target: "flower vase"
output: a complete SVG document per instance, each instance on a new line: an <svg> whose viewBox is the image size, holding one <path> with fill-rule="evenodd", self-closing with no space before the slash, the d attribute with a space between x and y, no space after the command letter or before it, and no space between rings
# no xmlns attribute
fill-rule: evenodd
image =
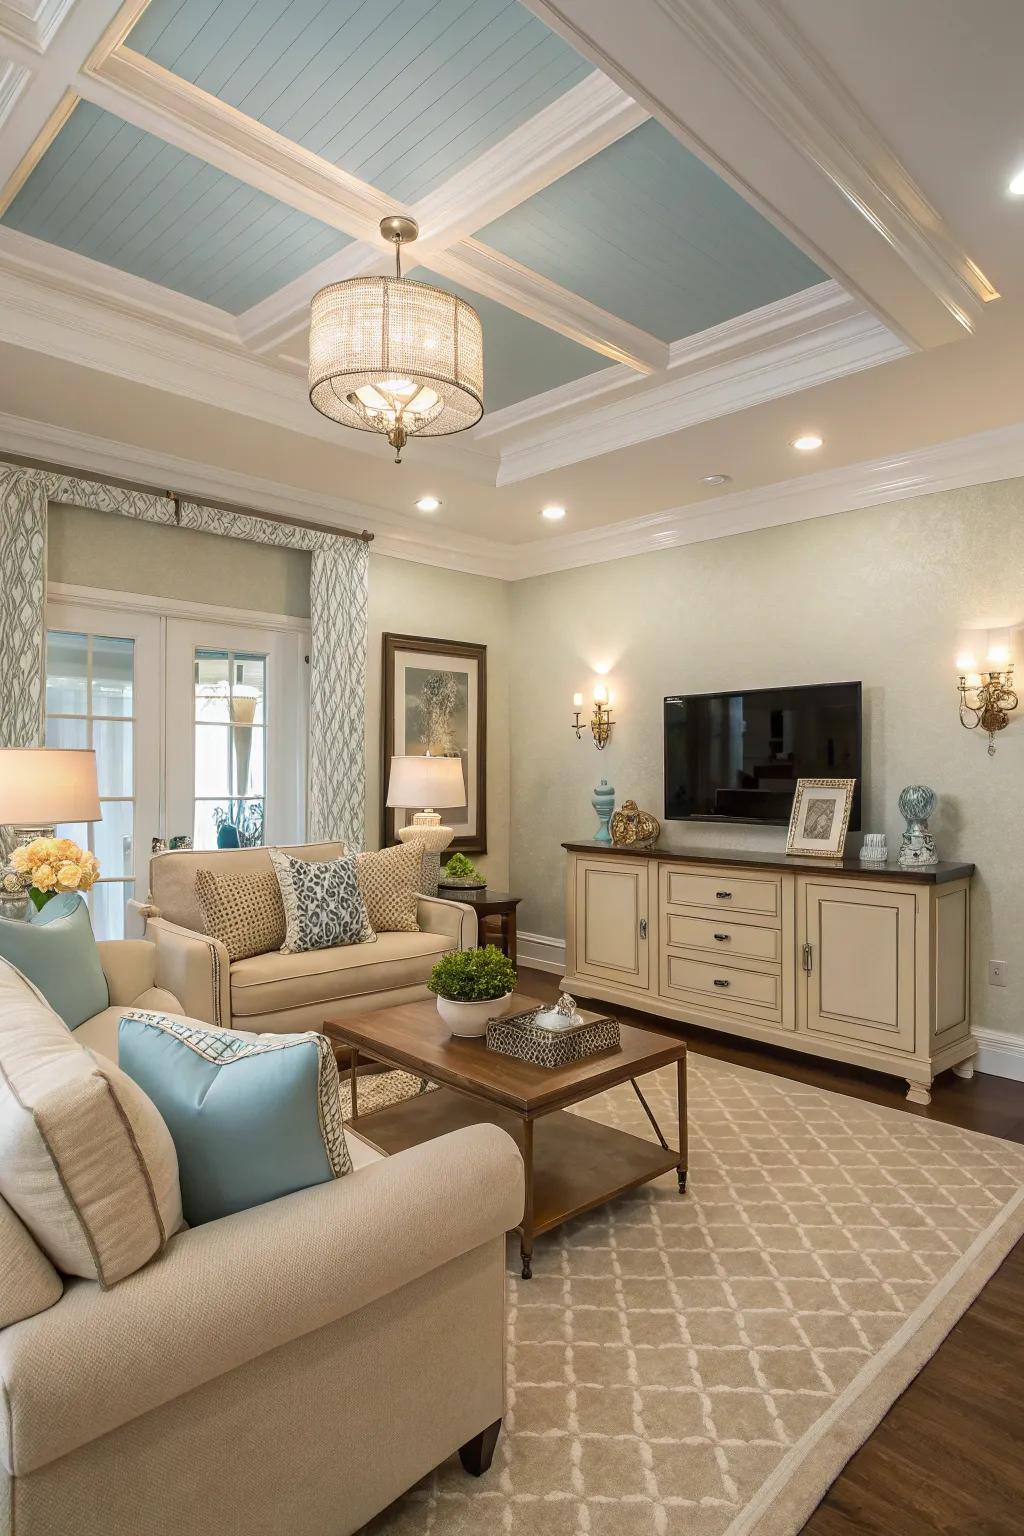
<svg viewBox="0 0 1024 1536"><path fill-rule="evenodd" d="M609 785L607 780L602 778L599 784L593 791L592 806L597 815L599 824L594 839L597 843L611 846L612 840L609 823L614 809L615 799L615 788Z"/></svg>

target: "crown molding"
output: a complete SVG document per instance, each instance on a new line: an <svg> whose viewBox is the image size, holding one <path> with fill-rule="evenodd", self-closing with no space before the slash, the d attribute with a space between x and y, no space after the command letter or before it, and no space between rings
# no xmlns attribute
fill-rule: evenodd
<svg viewBox="0 0 1024 1536"><path fill-rule="evenodd" d="M515 580L681 546L898 501L918 496L1001 480L1024 477L1024 422L892 456L807 475L770 485L723 494L655 514L577 533L559 534L516 547Z"/></svg>
<svg viewBox="0 0 1024 1536"><path fill-rule="evenodd" d="M505 485L656 438L860 371L908 354L908 346L839 291L831 303L813 300L807 323L781 319L774 330L795 328L795 333L771 342L772 323L759 316L744 343L746 316L735 322L733 347L728 344L729 330L715 341L691 337L691 354L681 343L675 366L682 374L599 406L572 421L570 433L563 419L535 435L502 446L497 485ZM720 363L712 360L723 351L733 353ZM795 305L789 315L800 313Z"/></svg>
<svg viewBox="0 0 1024 1536"><path fill-rule="evenodd" d="M177 492L366 529L374 534L373 553L510 582L863 508L994 481L1024 477L1024 422L901 454L707 498L702 501L606 526L513 545L453 532L438 523L424 526L386 510L344 498L324 495L255 476L17 416L0 414L0 454L69 465L83 472L173 487Z"/></svg>
<svg viewBox="0 0 1024 1536"><path fill-rule="evenodd" d="M511 579L512 562L507 546L444 529L443 525L416 523L384 509L338 496L329 496L174 455L12 415L0 414L0 454L67 465L82 472L170 487L185 498L190 495L295 516L304 516L341 527L358 527L374 534L371 553L478 575Z"/></svg>
<svg viewBox="0 0 1024 1536"><path fill-rule="evenodd" d="M32 78L32 71L25 66L11 60L0 60L0 130L7 121L28 81Z"/></svg>
<svg viewBox="0 0 1024 1536"><path fill-rule="evenodd" d="M65 17L77 0L3 0L0 4L0 36L9 38L35 53L41 54L45 52Z"/></svg>
<svg viewBox="0 0 1024 1536"><path fill-rule="evenodd" d="M813 165L822 170L842 196L857 208L928 285L945 308L970 333L983 305L1000 295L958 243L934 206L834 72L783 12L780 0L752 0L744 10L732 0L655 0L662 12L714 62Z"/></svg>
<svg viewBox="0 0 1024 1536"><path fill-rule="evenodd" d="M633 0L628 8L609 0L524 0L530 10L653 113L672 133L886 325L913 346L937 346L971 331L983 303L998 295L849 92L783 12L780 0Z"/></svg>

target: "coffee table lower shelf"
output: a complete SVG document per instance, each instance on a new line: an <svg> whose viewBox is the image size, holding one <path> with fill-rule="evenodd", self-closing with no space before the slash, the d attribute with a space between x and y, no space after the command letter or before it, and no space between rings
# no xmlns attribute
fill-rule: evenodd
<svg viewBox="0 0 1024 1536"><path fill-rule="evenodd" d="M496 1124L513 1136L523 1153L527 1169L527 1201L521 1233L524 1278L531 1277L533 1238L665 1173L679 1168L680 1152L561 1109L527 1120L510 1110L443 1088L351 1120L352 1129L383 1153L392 1155L456 1129L483 1123Z"/></svg>

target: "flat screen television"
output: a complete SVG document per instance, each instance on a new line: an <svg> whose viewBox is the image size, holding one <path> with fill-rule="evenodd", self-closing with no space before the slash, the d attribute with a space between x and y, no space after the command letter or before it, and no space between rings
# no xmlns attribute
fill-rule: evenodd
<svg viewBox="0 0 1024 1536"><path fill-rule="evenodd" d="M861 683L850 682L667 697L664 702L665 818L788 825L797 778L806 777L856 778L858 783L851 810L850 830L860 829L862 730Z"/></svg>

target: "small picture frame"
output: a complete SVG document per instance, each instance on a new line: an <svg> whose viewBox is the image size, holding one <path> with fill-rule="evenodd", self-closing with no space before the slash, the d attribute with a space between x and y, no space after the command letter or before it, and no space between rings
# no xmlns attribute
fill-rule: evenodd
<svg viewBox="0 0 1024 1536"><path fill-rule="evenodd" d="M857 779L823 778L800 778L797 782L789 826L786 849L787 854L805 857L840 858L843 854Z"/></svg>

